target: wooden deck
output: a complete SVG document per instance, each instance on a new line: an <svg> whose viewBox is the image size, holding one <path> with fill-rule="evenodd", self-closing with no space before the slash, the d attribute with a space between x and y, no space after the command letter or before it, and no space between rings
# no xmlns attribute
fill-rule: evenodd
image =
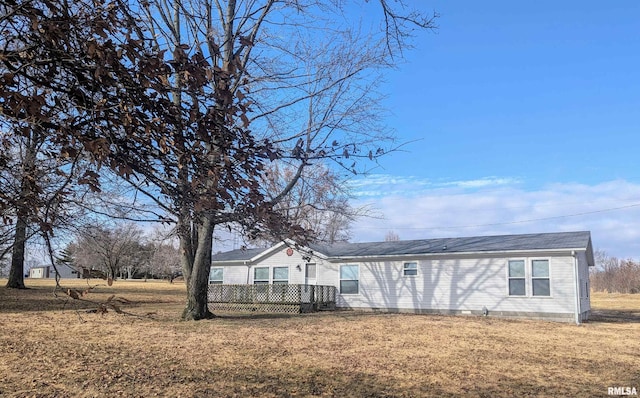
<svg viewBox="0 0 640 398"><path fill-rule="evenodd" d="M210 284L208 294L209 308L214 311L247 311L270 312L301 313L325 310L334 310L336 306L336 290L334 286L291 284L236 284L232 285L226 284Z"/></svg>

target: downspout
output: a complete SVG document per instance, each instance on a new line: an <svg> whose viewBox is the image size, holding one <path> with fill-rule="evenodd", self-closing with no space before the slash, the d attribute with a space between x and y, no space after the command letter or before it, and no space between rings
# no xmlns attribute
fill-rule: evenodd
<svg viewBox="0 0 640 398"><path fill-rule="evenodd" d="M575 291L575 319L576 325L581 325L580 308L580 289L579 272L577 256L576 252L572 250L571 254L573 258L574 266L574 275L575 281L574 285Z"/></svg>
<svg viewBox="0 0 640 398"><path fill-rule="evenodd" d="M250 265L248 261L243 261L244 265L247 266L247 273L246 280L246 284L249 285L250 275Z"/></svg>

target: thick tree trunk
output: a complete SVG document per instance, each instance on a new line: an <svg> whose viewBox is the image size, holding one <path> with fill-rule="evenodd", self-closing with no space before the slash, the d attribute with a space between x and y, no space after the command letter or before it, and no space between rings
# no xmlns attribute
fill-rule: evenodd
<svg viewBox="0 0 640 398"><path fill-rule="evenodd" d="M8 281L5 287L12 288L25 289L24 278L24 266L25 250L26 238L27 222L23 216L19 216L16 223L14 243L13 246L11 267Z"/></svg>
<svg viewBox="0 0 640 398"><path fill-rule="evenodd" d="M21 175L21 183L20 194L16 210L16 222L14 242L12 250L12 259L10 272L8 281L6 286L9 288L25 289L24 280L24 271L25 249L27 237L28 218L30 202L36 190L34 183L36 177L35 173L36 149L35 143L30 137L25 144Z"/></svg>
<svg viewBox="0 0 640 398"><path fill-rule="evenodd" d="M210 218L204 218L201 225L198 226L197 241L192 241L190 245L195 245L195 255L189 259L184 258L187 253L181 253L183 264L191 260L191 266L184 272L190 276L185 279L187 290L187 304L182 315L182 320L197 320L214 318L214 315L208 310L208 284L211 262L211 257L213 237L213 224ZM186 238L186 236L181 236L181 240ZM185 243L180 246L190 246Z"/></svg>

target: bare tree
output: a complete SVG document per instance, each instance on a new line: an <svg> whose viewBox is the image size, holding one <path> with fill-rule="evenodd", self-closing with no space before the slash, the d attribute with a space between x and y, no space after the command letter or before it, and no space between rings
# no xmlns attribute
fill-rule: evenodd
<svg viewBox="0 0 640 398"><path fill-rule="evenodd" d="M30 131L26 137L16 137L18 143L17 148L12 148L15 161L5 165L5 175L3 179L2 195L9 211L13 211L15 215L14 233L13 242L11 246L12 258L7 287L16 288L25 288L24 282L25 264L25 249L27 238L27 230L29 222L33 220L34 213L36 212L32 206L38 201L38 187L36 182L38 178L36 166L36 154L41 143L40 136ZM5 142L9 139L10 135L6 134L3 138ZM5 220L8 212L5 210Z"/></svg>
<svg viewBox="0 0 640 398"><path fill-rule="evenodd" d="M32 17L38 18L40 11L28 2L0 1L0 28L3 32L0 48L0 138L0 210L3 224L11 226L12 236L11 243L3 245L0 257L10 250L11 264L7 287L24 289L25 253L27 242L35 236L41 236L48 245L54 228L70 220L69 199L78 192L73 189L75 180L83 177L80 165L87 165L77 151L61 150L54 135L50 134L50 126L61 118L74 118L76 114L70 105L63 101L61 96L28 76L34 73L41 73L40 77L46 81L56 79L55 71L40 69L36 60L48 44L43 42L38 33L32 31L27 18L20 16L21 10L30 9L34 12ZM16 73L16 65L11 54L31 55L30 61L20 63L19 70L23 73ZM65 29L62 24L57 29Z"/></svg>
<svg viewBox="0 0 640 398"><path fill-rule="evenodd" d="M605 291L609 293L640 293L640 264L631 259L621 260L613 256L609 256L604 250L597 250L594 252L596 265L595 269L591 270L590 278L591 282L591 287L596 291Z"/></svg>
<svg viewBox="0 0 640 398"><path fill-rule="evenodd" d="M167 278L172 284L174 278L181 273L181 261L179 249L179 245L176 239L174 230L167 231L157 227L152 234L149 243L152 252L147 271L153 277Z"/></svg>
<svg viewBox="0 0 640 398"><path fill-rule="evenodd" d="M350 194L347 184L332 170L321 164L308 165L301 174L297 184L276 204L275 208L284 214L286 218L312 232L315 240L322 242L331 243L348 240L350 236L350 225L354 219L367 213L367 208L354 208L349 204ZM276 164L267 169L265 184L267 192L271 195L278 195L283 192L298 171L295 167L289 166L282 167ZM261 238L272 243L273 236L261 236Z"/></svg>
<svg viewBox="0 0 640 398"><path fill-rule="evenodd" d="M14 237L14 230L12 225L0 225L0 263L6 262L10 257L10 251L11 253Z"/></svg>
<svg viewBox="0 0 640 398"><path fill-rule="evenodd" d="M357 159L375 159L386 152L380 144L389 138L376 124L375 83L380 69L391 66L392 54L403 47L407 32L402 25L407 22L423 28L432 28L432 20L415 14L401 15L385 1L380 2L387 29L379 35L371 31L363 33L341 22L345 21L340 2L318 0L296 1L267 0L212 2L205 0L186 1L155 1L143 3L150 29L158 39L156 47L168 46L168 51L186 50L208 61L218 73L212 73L211 87L218 98L215 107L223 115L233 114L236 121L246 127L251 124L256 136L268 139L277 149L269 155L271 161L283 162L296 170L279 192L271 193L265 203L275 211L299 182L307 166L331 160L348 171L357 172ZM184 258L183 267L189 294L189 302L184 314L184 318L197 319L210 316L205 302L213 229L230 221L239 223L247 228L249 236L259 236L268 233L276 239L292 236L290 222L276 221L272 216L257 218L228 204L208 216L197 233L208 238L196 244L190 239L194 234L193 223L178 220L178 233L181 239L183 253L193 253L194 262ZM177 104L185 102L183 76L175 75L172 100ZM260 219L269 219L268 228L260 230L255 227ZM220 148L214 140L212 145L207 146L211 154L219 153ZM259 182L248 180L249 186Z"/></svg>
<svg viewBox="0 0 640 398"><path fill-rule="evenodd" d="M73 218L71 187L73 178L77 178L81 163L79 158L54 160L46 156L52 150L48 135L37 129L26 129L19 133L15 132L2 134L2 141L11 157L0 166L0 206L3 210L3 220L9 227L4 229L0 244L0 258L10 254L11 264L7 286L11 288L24 288L25 258L27 242L35 237L46 235L46 243L54 229ZM0 119L0 125L12 125L12 123L3 123Z"/></svg>
<svg viewBox="0 0 640 398"><path fill-rule="evenodd" d="M119 277L125 279L132 279L141 273L146 269L148 269L151 263L155 248L151 244L138 241L133 242L129 251L124 257L123 265L120 269L120 273Z"/></svg>
<svg viewBox="0 0 640 398"><path fill-rule="evenodd" d="M158 243L153 246L153 254L150 263L150 269L153 276L168 279L171 284L175 278L181 274L180 254L177 247L168 243Z"/></svg>
<svg viewBox="0 0 640 398"><path fill-rule="evenodd" d="M399 235L398 235L395 231L391 230L387 232L385 236L385 241L388 242L399 241L400 239Z"/></svg>
<svg viewBox="0 0 640 398"><path fill-rule="evenodd" d="M98 269L104 272L108 278L114 279L124 272L130 278L137 268L142 268L145 264L145 251L141 249L142 231L134 223L119 224L114 227L102 226L89 228L79 233L76 242L69 247L69 251L73 258L76 266L88 269Z"/></svg>

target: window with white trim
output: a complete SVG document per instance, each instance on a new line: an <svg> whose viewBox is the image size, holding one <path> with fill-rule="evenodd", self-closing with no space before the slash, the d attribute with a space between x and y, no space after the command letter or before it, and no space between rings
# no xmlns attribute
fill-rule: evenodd
<svg viewBox="0 0 640 398"><path fill-rule="evenodd" d="M223 284L223 280L224 268L220 267L211 267L210 272L209 279L209 283L212 284Z"/></svg>
<svg viewBox="0 0 640 398"><path fill-rule="evenodd" d="M417 262L408 262L403 264L403 276L417 276L418 272Z"/></svg>
<svg viewBox="0 0 640 398"><path fill-rule="evenodd" d="M530 260L520 259L508 260L507 272L508 274L508 296L515 296L544 297L551 297L550 269L550 259L534 259Z"/></svg>
<svg viewBox="0 0 640 398"><path fill-rule="evenodd" d="M254 269L254 284L269 284L269 267L257 267L255 268Z"/></svg>
<svg viewBox="0 0 640 398"><path fill-rule="evenodd" d="M359 265L340 265L340 294L359 294Z"/></svg>
<svg viewBox="0 0 640 398"><path fill-rule="evenodd" d="M289 267L273 267L273 284L288 284Z"/></svg>
<svg viewBox="0 0 640 398"><path fill-rule="evenodd" d="M532 274L531 272L532 295L535 296L550 296L550 289L549 266L549 260L532 260L531 264Z"/></svg>
<svg viewBox="0 0 640 398"><path fill-rule="evenodd" d="M508 288L510 296L526 296L526 279L525 260L508 260Z"/></svg>

